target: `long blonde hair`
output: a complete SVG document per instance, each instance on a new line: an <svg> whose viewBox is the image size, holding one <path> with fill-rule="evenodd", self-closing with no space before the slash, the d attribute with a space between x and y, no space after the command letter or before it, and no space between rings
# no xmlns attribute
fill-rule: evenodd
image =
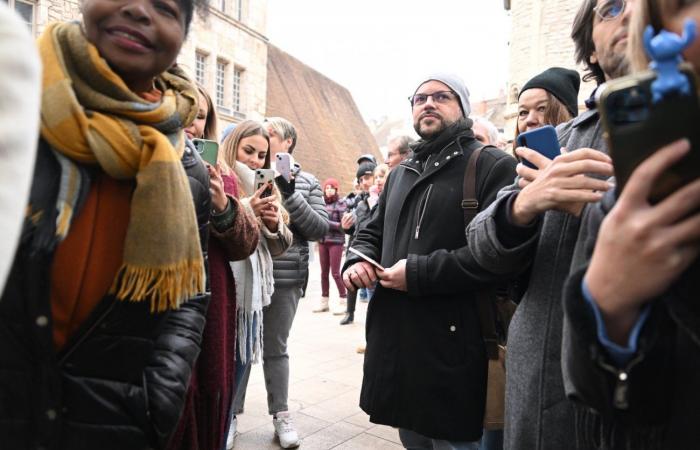
<svg viewBox="0 0 700 450"><path fill-rule="evenodd" d="M219 153L219 159L229 168L235 167L237 162L238 147L243 139L253 136L260 136L264 137L267 143L267 152L263 168L270 169L270 153L269 134L264 126L258 122L251 120L247 120L237 125L233 131L225 138L221 145L221 150ZM285 224L289 224L289 217L288 213L281 203L281 193L274 182L271 190L277 199L275 203L280 213ZM251 197L255 192L247 192L238 179L238 187L242 197Z"/></svg>

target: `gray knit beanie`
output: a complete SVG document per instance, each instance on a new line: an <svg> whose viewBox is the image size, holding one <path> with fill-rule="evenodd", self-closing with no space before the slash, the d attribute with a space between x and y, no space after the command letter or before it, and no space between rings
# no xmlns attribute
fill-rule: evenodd
<svg viewBox="0 0 700 450"><path fill-rule="evenodd" d="M469 92L463 80L458 76L454 74L444 73L434 73L427 77L419 84L414 93L417 92L418 88L427 82L433 80L441 82L449 87L453 91L456 93L459 98L462 111L464 118L468 117L471 111L469 100Z"/></svg>

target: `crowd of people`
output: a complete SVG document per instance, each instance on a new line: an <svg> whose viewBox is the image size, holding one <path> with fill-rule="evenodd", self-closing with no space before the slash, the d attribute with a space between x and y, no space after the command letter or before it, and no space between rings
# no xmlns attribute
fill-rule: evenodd
<svg viewBox="0 0 700 450"><path fill-rule="evenodd" d="M458 75L437 72L422 78L408 99L418 141L403 135L389 140L384 164L359 148L353 191L345 194L337 177L320 182L292 159L299 135L293 123L282 117L243 121L220 131L213 99L176 62L194 14L206 14L206 0L82 0L82 21L49 24L34 46L24 24L0 3L0 89L9 101L0 102L0 163L5 181L0 188L0 250L0 447L11 449L154 449L221 450L235 448L238 415L243 414L252 365L261 362L273 432L281 448L298 448L302 443L289 409L289 337L300 300L308 289L311 242L318 242L322 296L313 299L313 312L342 315L339 325L354 324L357 301L367 301L363 378L359 403L372 422L395 427L407 449L517 450L577 448L582 450L693 449L700 440L697 379L700 313L694 305L700 248L700 180L691 179L663 198L649 200L661 177L692 152L691 136L663 145L638 164L622 187L618 182L596 93L579 108L579 72L561 67L544 68L520 89L513 152L491 121L472 115L469 90ZM585 67L584 81L602 84L645 70L649 62L644 36L666 30L681 35L700 21L699 0L582 0L572 25L573 61ZM546 126L555 127L560 152L551 158L517 139ZM492 370L506 356L498 423L488 420L494 400ZM700 44L691 38L683 54L693 72L700 70ZM204 161L201 142L219 144L215 160ZM504 301L514 308L512 316L491 317ZM288 174L275 169L277 159L289 161ZM499 324L499 351L490 329Z"/></svg>

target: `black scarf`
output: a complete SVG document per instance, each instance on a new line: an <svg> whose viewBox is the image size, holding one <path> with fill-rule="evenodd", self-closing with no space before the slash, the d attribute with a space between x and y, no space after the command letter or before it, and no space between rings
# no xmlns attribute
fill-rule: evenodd
<svg viewBox="0 0 700 450"><path fill-rule="evenodd" d="M455 140L463 138L475 138L472 129L473 120L466 118L462 118L447 127L439 134L429 139L422 139L418 141L412 146L416 159L423 161L423 168L430 158L441 151Z"/></svg>

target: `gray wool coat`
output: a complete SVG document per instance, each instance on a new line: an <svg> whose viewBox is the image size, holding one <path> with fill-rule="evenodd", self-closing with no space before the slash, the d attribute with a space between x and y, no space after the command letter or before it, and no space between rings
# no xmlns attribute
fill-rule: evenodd
<svg viewBox="0 0 700 450"><path fill-rule="evenodd" d="M580 219L572 215L556 211L547 211L536 223L525 229L503 221L504 210L519 190L517 179L515 184L500 191L498 199L472 221L467 230L468 243L478 264L493 273L511 277L531 269L526 291L520 302L510 325L506 363L507 372L506 391L505 450L559 450L568 447L572 442L574 430L574 416L572 407L565 395L561 364L561 349L563 320L562 293L564 283L570 271L572 258L579 233ZM570 151L587 147L607 152L607 147L603 139L603 130L596 110L590 110L557 128L560 144ZM508 235L508 244L503 242L503 235Z"/></svg>

